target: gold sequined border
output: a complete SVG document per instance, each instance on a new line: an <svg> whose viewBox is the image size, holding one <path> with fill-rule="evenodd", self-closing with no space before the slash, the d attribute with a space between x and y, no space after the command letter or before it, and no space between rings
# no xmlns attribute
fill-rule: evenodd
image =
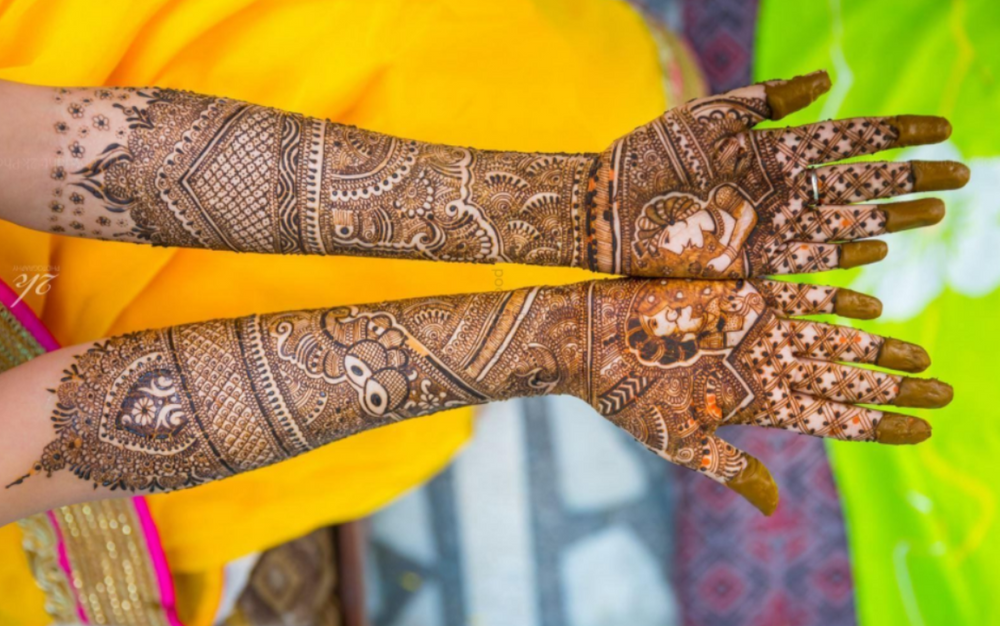
<svg viewBox="0 0 1000 626"><path fill-rule="evenodd" d="M18 521L23 537L23 548L27 554L32 574L45 596L45 610L56 623L74 623L78 621L78 616L74 594L67 577L59 563L58 552L58 534L46 514L39 514Z"/></svg>
<svg viewBox="0 0 1000 626"><path fill-rule="evenodd" d="M4 371L44 353L44 349L18 321L10 311L4 305L0 304L0 372Z"/></svg>
<svg viewBox="0 0 1000 626"><path fill-rule="evenodd" d="M54 511L63 535L69 561L71 582L91 624L141 626L167 626L168 622L160 601L160 591L136 510L130 500L113 500L63 507Z"/></svg>
<svg viewBox="0 0 1000 626"><path fill-rule="evenodd" d="M169 622L160 600L160 591L154 568L151 564L139 518L130 500L113 500L63 507L52 511L62 535L70 569L68 578L59 561L59 534L47 514L35 515L18 522L24 534L24 544L34 576L46 595L46 610L58 623L78 622L77 597L90 624L116 626L168 626Z"/></svg>

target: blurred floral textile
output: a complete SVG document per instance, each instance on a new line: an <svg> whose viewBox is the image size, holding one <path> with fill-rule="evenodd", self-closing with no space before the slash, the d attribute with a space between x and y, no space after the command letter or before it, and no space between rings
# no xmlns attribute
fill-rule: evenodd
<svg viewBox="0 0 1000 626"><path fill-rule="evenodd" d="M338 585L337 557L333 529L325 528L271 549L263 553L255 565L245 588L237 601L232 614L225 619L224 626L345 626L341 612Z"/></svg>
<svg viewBox="0 0 1000 626"><path fill-rule="evenodd" d="M643 18L627 4L611 0L424 0L376 2L150 1L9 0L0 4L0 78L50 85L156 85L229 96L416 139L500 149L552 151L595 151L665 109L663 56ZM12 284L25 266L46 266L55 275L50 293L26 300L63 346L139 329L243 314L459 292L574 282L589 276L584 271L508 266L494 267L336 257L326 258L282 257L152 248L55 237L0 223L0 278ZM279 465L193 490L148 498L180 595L182 617L187 625L210 623L218 598L220 567L234 558L288 541L319 527L365 515L439 471L471 433L470 410L444 413L365 433ZM13 526L0 531L5 595L37 599L0 608L0 621L11 626L35 626L46 622ZM616 76L614 98L593 98L594 76ZM684 94L682 62L674 58L671 89Z"/></svg>

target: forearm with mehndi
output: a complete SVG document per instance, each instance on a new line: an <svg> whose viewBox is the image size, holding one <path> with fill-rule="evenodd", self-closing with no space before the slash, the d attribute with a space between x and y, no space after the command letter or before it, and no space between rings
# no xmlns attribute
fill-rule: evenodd
<svg viewBox="0 0 1000 626"><path fill-rule="evenodd" d="M98 89L56 89L54 129L59 139L52 176L57 184L50 205L52 232L172 246L290 254L341 254L477 262L516 262L546 265L579 265L582 247L579 223L592 156L485 151L406 140L340 124L232 100L167 89Z"/></svg>
<svg viewBox="0 0 1000 626"><path fill-rule="evenodd" d="M127 490L167 490L187 487L265 466L364 430L448 408L545 393L573 393L582 379L581 331L585 314L578 287L532 289L385 303L378 305L260 315L139 332L99 342L78 356L54 389L58 404L51 418L57 434L30 473L51 473L65 468L96 485Z"/></svg>

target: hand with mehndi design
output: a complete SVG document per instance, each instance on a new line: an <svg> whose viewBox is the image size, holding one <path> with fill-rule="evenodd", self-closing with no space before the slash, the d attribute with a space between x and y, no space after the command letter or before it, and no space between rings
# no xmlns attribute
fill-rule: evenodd
<svg viewBox="0 0 1000 626"><path fill-rule="evenodd" d="M413 141L239 101L161 88L44 88L0 82L0 108L13 113L0 118L0 135L9 157L28 166L22 171L0 169L0 218L58 234L168 246L286 254L339 254L452 261L574 266L618 275L725 278L801 273L870 263L885 256L885 243L858 239L935 223L943 217L944 204L936 198L882 205L870 201L915 192L962 187L970 174L962 164L929 162L828 164L894 147L939 142L949 137L950 126L943 118L912 116L857 118L777 130L752 130L760 120L780 118L803 107L830 87L825 72L789 80L764 83L681 105L619 139L601 154L523 153L485 150Z"/></svg>
<svg viewBox="0 0 1000 626"><path fill-rule="evenodd" d="M814 272L840 267L849 268L882 260L888 249L881 241L855 241L887 233L935 224L944 217L944 204L937 198L878 205L869 202L916 192L956 189L967 184L970 170L958 162L890 162L832 163L899 147L938 143L950 137L951 126L944 118L912 115L842 119L789 128L758 130L752 128L764 119L778 120L810 104L830 88L830 79L824 71L786 81L772 81L689 102L622 137L600 155L587 218L589 242L587 266L602 272L635 276L727 278Z"/></svg>
<svg viewBox="0 0 1000 626"><path fill-rule="evenodd" d="M775 510L779 491L764 465L715 434L720 426L753 425L836 439L912 445L930 438L931 426L921 419L858 405L938 408L952 401L952 388L946 384L860 368L852 364L867 364L910 373L923 371L931 364L927 353L919 346L849 328L790 317L826 313L864 319L876 318L882 310L879 300L849 290L756 279L731 281L659 279L593 282L587 298L595 322L589 345L591 374L585 396L598 411L663 458L702 473L732 488L768 516Z"/></svg>
<svg viewBox="0 0 1000 626"><path fill-rule="evenodd" d="M118 494L187 488L275 463L361 431L450 408L526 396L566 394L580 398L663 458L696 470L734 489L768 515L775 509L778 491L763 464L728 444L715 433L722 425L749 424L841 439L915 444L930 436L930 425L920 419L858 406L864 404L938 408L951 401L949 385L860 368L852 364L870 364L907 372L921 372L930 362L920 347L845 327L788 318L825 312L866 319L879 315L879 301L848 290L754 279L731 281L619 279L576 284L251 316L135 333L45 355L0 376L0 401L16 409L18 436L0 432L0 470L14 482L0 494L0 523L53 506Z"/></svg>

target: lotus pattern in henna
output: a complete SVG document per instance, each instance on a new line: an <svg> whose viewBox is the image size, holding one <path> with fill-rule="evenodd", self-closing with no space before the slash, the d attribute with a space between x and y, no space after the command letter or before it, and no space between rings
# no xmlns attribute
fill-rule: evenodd
<svg viewBox="0 0 1000 626"><path fill-rule="evenodd" d="M878 363L885 339L854 329L791 319L787 315L833 312L838 293L836 289L767 281L713 281L624 279L577 284L252 316L135 333L93 344L67 369L56 391L55 437L31 472L48 474L67 468L82 478L112 488L155 491L182 488L268 465L364 430L453 407L541 394L570 394L587 400L597 411L663 457L727 483L747 467L747 457L714 434L723 424L754 424L843 439L874 440L884 413L854 403L890 404L899 393L902 377L850 367L842 362Z"/></svg>

